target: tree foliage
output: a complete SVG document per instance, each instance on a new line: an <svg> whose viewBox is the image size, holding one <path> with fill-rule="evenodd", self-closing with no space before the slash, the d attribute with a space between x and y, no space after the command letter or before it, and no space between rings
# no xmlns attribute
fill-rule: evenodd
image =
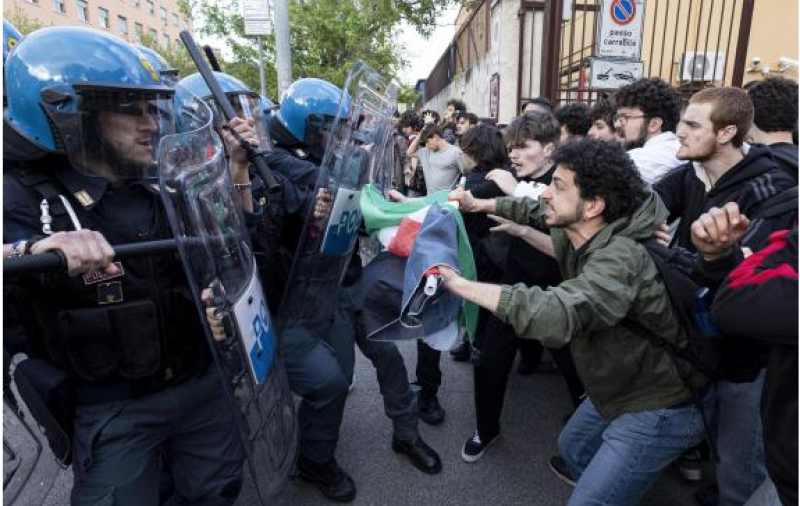
<svg viewBox="0 0 800 506"><path fill-rule="evenodd" d="M434 20L452 0L296 0L290 2L289 13L291 28L292 67L293 77L318 77L342 86L347 72L357 60L363 60L380 73L392 78L398 77L406 64L400 53L401 47L398 37L400 24L404 19L423 36L429 35L435 26ZM244 26L239 0L219 0L213 3L202 0L195 0L192 10L202 33L219 38L230 48L234 60L224 66L228 72L237 76L256 90L258 86L258 38L244 36ZM267 73L268 89L272 94L276 88L274 36L263 36L264 52Z"/></svg>

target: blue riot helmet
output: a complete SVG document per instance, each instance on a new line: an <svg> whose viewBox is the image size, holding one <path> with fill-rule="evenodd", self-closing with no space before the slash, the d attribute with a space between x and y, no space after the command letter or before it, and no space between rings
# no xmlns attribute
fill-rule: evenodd
<svg viewBox="0 0 800 506"><path fill-rule="evenodd" d="M271 148L270 137L266 127L265 119L266 115L265 108L262 104L262 97L237 78L223 72L214 72L217 81L233 107L237 115L242 118L252 117L254 121L254 128L258 137L261 151ZM179 81L180 86L194 95L206 101L213 112L218 126L227 123L221 110L216 103L207 84L200 73L195 73L184 78Z"/></svg>
<svg viewBox="0 0 800 506"><path fill-rule="evenodd" d="M156 176L157 149L163 138L177 133L178 122L173 110L175 90L164 85L159 74L148 60L129 43L99 30L70 27L52 27L33 32L17 45L9 57L6 67L6 83L8 94L8 106L4 111L4 128L13 131L16 138L25 144L29 152L64 154L75 169L84 173L112 180ZM200 129L204 119L210 123L211 115L206 106L198 101L208 111L203 119L202 110L195 111L195 121L182 121L182 128Z"/></svg>
<svg viewBox="0 0 800 506"><path fill-rule="evenodd" d="M326 141L332 131L343 94L340 88L324 80L315 78L303 78L294 82L282 95L279 108L273 115L270 121L270 131L275 141L291 146L302 146L308 149L316 158L321 159L324 152ZM346 103L344 107L345 112L350 106Z"/></svg>
<svg viewBox="0 0 800 506"><path fill-rule="evenodd" d="M164 57L154 50L140 44L136 44L135 46L149 61L160 75L165 85L174 86L180 80L180 71L169 63Z"/></svg>
<svg viewBox="0 0 800 506"><path fill-rule="evenodd" d="M4 67L9 54L19 41L21 41L23 37L21 33L8 21L4 19L3 22L3 63Z"/></svg>

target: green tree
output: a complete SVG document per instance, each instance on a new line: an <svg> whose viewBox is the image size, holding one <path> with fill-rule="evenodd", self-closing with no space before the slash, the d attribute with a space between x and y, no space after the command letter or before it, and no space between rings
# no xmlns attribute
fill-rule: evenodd
<svg viewBox="0 0 800 506"><path fill-rule="evenodd" d="M20 33L24 36L38 29L48 26L52 26L52 24L46 25L39 21L28 18L20 7L16 6L13 12L6 16L4 15L9 22L15 26Z"/></svg>
<svg viewBox="0 0 800 506"><path fill-rule="evenodd" d="M399 25L403 19L417 29L421 36L428 36L435 25L436 18L452 0L298 0L290 2L289 13L291 26L293 77L319 77L341 86L348 71L356 61L363 60L380 73L391 78L397 77L406 64L400 53L400 45L397 38ZM233 60L225 67L256 90L258 86L258 45L257 38L245 36L239 0L225 0L212 3L195 0L192 10L202 33L223 39L233 53ZM274 70L274 36L263 36L264 51L269 92L275 93L277 79Z"/></svg>

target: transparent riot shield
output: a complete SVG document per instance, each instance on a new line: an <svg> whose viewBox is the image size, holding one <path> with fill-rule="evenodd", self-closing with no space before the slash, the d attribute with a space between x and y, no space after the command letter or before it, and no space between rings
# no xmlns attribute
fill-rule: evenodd
<svg viewBox="0 0 800 506"><path fill-rule="evenodd" d="M378 74L363 62L358 62L348 75L321 165L315 193L317 202L308 213L278 314L282 339L289 339L297 333L323 337L335 310L336 293L347 270L361 228L360 194L364 184L373 182L383 186L391 182L393 163L391 144L392 127L391 118L396 106L397 86Z"/></svg>
<svg viewBox="0 0 800 506"><path fill-rule="evenodd" d="M163 138L159 146L159 184L168 217L178 242L178 249L206 331L216 364L222 373L231 402L237 407L237 427L244 443L256 492L263 504L278 494L293 468L297 451L297 421L287 378L277 351L276 333L263 292L240 205L236 201L220 138L213 131L210 109L199 101L175 107L178 124L184 123L183 133ZM220 341L214 339L206 319L206 307L213 307L226 326L226 338Z"/></svg>

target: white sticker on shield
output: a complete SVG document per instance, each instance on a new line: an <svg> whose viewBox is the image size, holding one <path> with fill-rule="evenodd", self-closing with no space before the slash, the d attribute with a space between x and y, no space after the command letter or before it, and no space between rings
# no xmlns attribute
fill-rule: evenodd
<svg viewBox="0 0 800 506"><path fill-rule="evenodd" d="M349 252L358 236L358 231L361 223L360 202L360 191L340 188L337 194L322 244L322 253L334 256L340 256Z"/></svg>

